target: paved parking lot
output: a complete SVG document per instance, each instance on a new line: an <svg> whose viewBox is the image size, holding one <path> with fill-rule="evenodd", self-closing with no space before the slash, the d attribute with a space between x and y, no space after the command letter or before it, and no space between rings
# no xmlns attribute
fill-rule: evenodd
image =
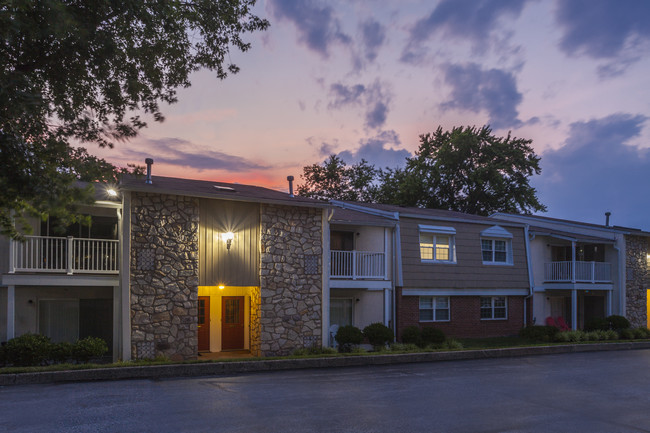
<svg viewBox="0 0 650 433"><path fill-rule="evenodd" d="M0 388L0 431L51 432L127 432L208 431L231 432L624 432L650 431L650 349L618 352L599 352L502 359L494 359L382 366L245 374L223 377L14 386Z"/></svg>

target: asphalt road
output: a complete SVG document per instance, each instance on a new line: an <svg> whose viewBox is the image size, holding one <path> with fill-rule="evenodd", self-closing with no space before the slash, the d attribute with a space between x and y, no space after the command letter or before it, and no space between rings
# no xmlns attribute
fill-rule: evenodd
<svg viewBox="0 0 650 433"><path fill-rule="evenodd" d="M582 353L520 358L476 360L403 365L246 374L223 377L15 386L0 388L0 432L342 432L650 432L650 350Z"/></svg>

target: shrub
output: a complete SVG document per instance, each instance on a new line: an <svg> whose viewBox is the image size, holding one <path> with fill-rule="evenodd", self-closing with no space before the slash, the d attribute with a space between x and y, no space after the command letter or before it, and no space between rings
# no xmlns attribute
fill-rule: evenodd
<svg viewBox="0 0 650 433"><path fill-rule="evenodd" d="M67 342L53 343L50 350L50 360L54 363L65 363L69 360L73 358L74 344Z"/></svg>
<svg viewBox="0 0 650 433"><path fill-rule="evenodd" d="M554 326L548 326L530 325L532 326L527 326L521 329L519 333L520 337L528 339L534 341L546 342L550 342L555 340L555 336L560 332L558 328Z"/></svg>
<svg viewBox="0 0 650 433"><path fill-rule="evenodd" d="M616 331L612 330L606 330L608 331L604 331L604 332L606 336L606 340L617 340L619 339L619 335Z"/></svg>
<svg viewBox="0 0 650 433"><path fill-rule="evenodd" d="M421 331L421 343L423 347L431 345L436 345L444 343L446 339L446 337L443 331L437 328L431 327L424 327Z"/></svg>
<svg viewBox="0 0 650 433"><path fill-rule="evenodd" d="M6 363L6 355L5 344L7 344L3 342L0 346L0 367L3 367Z"/></svg>
<svg viewBox="0 0 650 433"><path fill-rule="evenodd" d="M463 349L463 345L459 341L452 339L448 339L443 342L441 349L456 350L461 350Z"/></svg>
<svg viewBox="0 0 650 433"><path fill-rule="evenodd" d="M295 349L292 353L292 355L297 356L322 355L336 354L337 350L333 348L327 347L311 346L313 347L307 347Z"/></svg>
<svg viewBox="0 0 650 433"><path fill-rule="evenodd" d="M586 331L595 331L599 330L606 331L610 329L610 323L607 319L603 318L593 318L586 322L584 329Z"/></svg>
<svg viewBox="0 0 650 433"><path fill-rule="evenodd" d="M376 349L378 349L386 346L386 344L393 342L394 338L393 331L381 323L373 323L363 328L363 334L368 340L371 345Z"/></svg>
<svg viewBox="0 0 650 433"><path fill-rule="evenodd" d="M642 327L640 327L633 330L636 339L650 339L650 329Z"/></svg>
<svg viewBox="0 0 650 433"><path fill-rule="evenodd" d="M611 315L606 318L606 319L609 323L612 329L616 330L629 329L631 325L629 321L624 317L619 315Z"/></svg>
<svg viewBox="0 0 650 433"><path fill-rule="evenodd" d="M585 340L585 332L578 330L570 331L564 331L557 333L555 337L555 341L562 342L577 342Z"/></svg>
<svg viewBox="0 0 650 433"><path fill-rule="evenodd" d="M390 347L391 351L400 352L413 352L418 351L420 350L418 346L414 344L412 344L392 343Z"/></svg>
<svg viewBox="0 0 650 433"><path fill-rule="evenodd" d="M421 346L422 342L422 334L420 328L417 326L409 326L402 331L401 339L403 344L413 344Z"/></svg>
<svg viewBox="0 0 650 433"><path fill-rule="evenodd" d="M108 352L108 347L106 343L103 339L95 337L87 337L77 341L72 347L72 358L79 363L87 363L93 358L98 358Z"/></svg>
<svg viewBox="0 0 650 433"><path fill-rule="evenodd" d="M52 345L49 338L41 335L28 333L12 339L8 341L5 347L5 356L7 364L15 366L37 366L44 365L49 358Z"/></svg>
<svg viewBox="0 0 650 433"><path fill-rule="evenodd" d="M358 345L363 342L363 334L361 330L351 325L347 325L339 328L335 336L335 338L339 346L339 352L351 352L353 347Z"/></svg>
<svg viewBox="0 0 650 433"><path fill-rule="evenodd" d="M619 329L618 332L620 339L625 339L630 340L635 338L635 334L633 330L631 329Z"/></svg>

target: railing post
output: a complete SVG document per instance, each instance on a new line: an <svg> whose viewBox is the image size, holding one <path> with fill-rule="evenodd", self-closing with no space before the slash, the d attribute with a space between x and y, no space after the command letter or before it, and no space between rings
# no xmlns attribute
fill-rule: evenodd
<svg viewBox="0 0 650 433"><path fill-rule="evenodd" d="M594 283L595 283L596 278L594 277L596 276L595 273L596 269L595 268L595 263L593 260L591 263L591 271L592 277L591 282Z"/></svg>
<svg viewBox="0 0 650 433"><path fill-rule="evenodd" d="M9 269L8 273L12 274L15 273L15 259L16 241L12 239L10 239L9 256Z"/></svg>
<svg viewBox="0 0 650 433"><path fill-rule="evenodd" d="M69 236L67 238L67 274L72 276L73 272L73 237Z"/></svg>
<svg viewBox="0 0 650 433"><path fill-rule="evenodd" d="M356 250L353 250L352 253L352 279L355 280L357 279L357 263Z"/></svg>
<svg viewBox="0 0 650 433"><path fill-rule="evenodd" d="M576 265L576 242L572 240L572 283L576 283L575 271Z"/></svg>

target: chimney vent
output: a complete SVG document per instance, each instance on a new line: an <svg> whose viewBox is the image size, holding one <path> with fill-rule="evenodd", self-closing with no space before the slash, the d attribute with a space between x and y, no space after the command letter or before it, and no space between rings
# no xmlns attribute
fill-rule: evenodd
<svg viewBox="0 0 650 433"><path fill-rule="evenodd" d="M290 197L294 197L293 186L294 176L290 176L287 176L287 180L289 183L289 193Z"/></svg>
<svg viewBox="0 0 650 433"><path fill-rule="evenodd" d="M147 158L146 157L145 162L147 166L147 170L145 183L148 184L152 184L151 171L151 166L152 166L154 162L152 158Z"/></svg>
<svg viewBox="0 0 650 433"><path fill-rule="evenodd" d="M605 226L606 225L608 228L610 225L610 220L611 212L605 212L606 220Z"/></svg>

